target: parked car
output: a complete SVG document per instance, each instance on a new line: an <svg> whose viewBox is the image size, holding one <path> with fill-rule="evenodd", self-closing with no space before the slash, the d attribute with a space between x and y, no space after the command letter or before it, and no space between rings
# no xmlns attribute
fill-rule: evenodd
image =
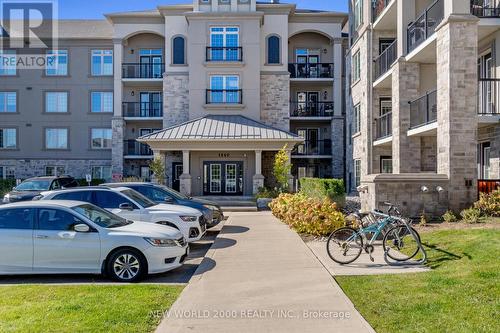
<svg viewBox="0 0 500 333"><path fill-rule="evenodd" d="M189 197L182 194L166 186L148 183L132 182L128 182L124 183L115 183L103 184L104 186L115 187L125 186L134 190L142 194L157 203L169 203L191 207L202 211L208 222L207 227L210 228L221 222L224 218L224 214L220 206L216 203L211 201Z"/></svg>
<svg viewBox="0 0 500 333"><path fill-rule="evenodd" d="M13 190L5 195L3 199L3 203L10 203L22 201L29 201L38 195L43 191L77 187L78 185L77 181L73 178L68 176L61 176L57 177L40 177L30 178L25 180L17 186L13 188Z"/></svg>
<svg viewBox="0 0 500 333"><path fill-rule="evenodd" d="M160 224L179 229L188 242L198 241L206 233L206 221L200 211L189 207L167 204L157 204L132 189L125 187L110 188L106 187L81 187L77 188L64 190L43 192L35 199L48 200L70 200L88 202L107 210L123 218L135 221L147 222Z"/></svg>
<svg viewBox="0 0 500 333"><path fill-rule="evenodd" d="M187 242L179 231L169 227L149 223L133 222L117 216L107 211L88 203L73 201L30 201L4 205L0 207L0 253L5 253L0 260L0 274L6 275L21 274L104 274L119 282L135 282L148 274L163 273L181 266L189 253Z"/></svg>

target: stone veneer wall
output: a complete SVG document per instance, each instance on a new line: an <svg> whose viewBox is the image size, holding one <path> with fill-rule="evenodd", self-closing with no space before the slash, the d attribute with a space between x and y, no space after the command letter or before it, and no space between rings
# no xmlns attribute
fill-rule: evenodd
<svg viewBox="0 0 500 333"><path fill-rule="evenodd" d="M164 112L163 117L163 124L164 128L180 124L189 120L189 75L177 74L166 74L164 78L163 93Z"/></svg>
<svg viewBox="0 0 500 333"><path fill-rule="evenodd" d="M500 123L495 125L482 127L478 129L478 143L486 142L490 142L490 179L500 179Z"/></svg>
<svg viewBox="0 0 500 333"><path fill-rule="evenodd" d="M119 117L113 117L112 122L112 154L111 158L112 162L112 175L123 175L124 171L124 162L123 158L124 154L124 142L125 122L123 118Z"/></svg>
<svg viewBox="0 0 500 333"><path fill-rule="evenodd" d="M421 172L437 172L437 144L436 137L421 137Z"/></svg>
<svg viewBox="0 0 500 333"><path fill-rule="evenodd" d="M16 179L23 179L40 176L45 176L45 166L60 166L65 168L65 174L66 174L78 179L84 179L86 174L91 174L92 166L111 166L111 160L71 160L67 159L57 160L58 159L50 160L27 160L24 159L20 160L0 160L1 165L13 170Z"/></svg>
<svg viewBox="0 0 500 333"><path fill-rule="evenodd" d="M289 73L285 74L261 74L260 84L261 94L261 121L268 125L282 130L289 131L290 129L290 119L289 115L290 111L290 107L289 103L290 99L290 80Z"/></svg>
<svg viewBox="0 0 500 333"><path fill-rule="evenodd" d="M344 143L345 134L344 133L344 124L345 120L344 117L335 117L331 123L332 157L332 178L344 179L345 152Z"/></svg>

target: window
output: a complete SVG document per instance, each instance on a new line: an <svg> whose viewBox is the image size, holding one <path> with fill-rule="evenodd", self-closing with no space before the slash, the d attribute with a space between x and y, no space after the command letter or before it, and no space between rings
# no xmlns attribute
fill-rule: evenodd
<svg viewBox="0 0 500 333"><path fill-rule="evenodd" d="M239 88L239 76L212 76L210 79L210 86L211 92L209 95L209 99L208 103L233 103L238 104L242 102L241 98L241 94Z"/></svg>
<svg viewBox="0 0 500 333"><path fill-rule="evenodd" d="M15 168L12 167L0 166L0 179L15 179Z"/></svg>
<svg viewBox="0 0 500 333"><path fill-rule="evenodd" d="M91 62L92 62L91 74L94 76L104 76L113 75L113 50L92 50L92 58Z"/></svg>
<svg viewBox="0 0 500 333"><path fill-rule="evenodd" d="M360 78L360 56L360 52L358 51L353 55L352 62L352 83L353 83L357 82Z"/></svg>
<svg viewBox="0 0 500 333"><path fill-rule="evenodd" d="M60 176L65 174L65 168L62 166L46 166L45 169L45 176Z"/></svg>
<svg viewBox="0 0 500 333"><path fill-rule="evenodd" d="M270 64L280 64L281 62L281 57L280 53L281 41L279 37L277 36L269 36L267 42L267 63Z"/></svg>
<svg viewBox="0 0 500 333"><path fill-rule="evenodd" d="M79 224L83 222L72 214L63 210L57 209L39 209L38 220L38 230L72 231L75 224Z"/></svg>
<svg viewBox="0 0 500 333"><path fill-rule="evenodd" d="M136 209L138 207L129 200L121 195L115 192L107 191L94 191L95 204L96 206L107 209L118 209L121 204L129 204Z"/></svg>
<svg viewBox="0 0 500 333"><path fill-rule="evenodd" d="M68 50L51 50L53 51L48 51L47 55L47 59L46 76L64 76L68 75Z"/></svg>
<svg viewBox="0 0 500 333"><path fill-rule="evenodd" d="M0 76L15 76L17 73L17 66L16 51L14 50L0 50Z"/></svg>
<svg viewBox="0 0 500 333"><path fill-rule="evenodd" d="M113 92L92 92L91 95L91 112L96 113L112 113L113 111Z"/></svg>
<svg viewBox="0 0 500 333"><path fill-rule="evenodd" d="M13 128L0 128L0 149L16 149L17 147L17 129Z"/></svg>
<svg viewBox="0 0 500 333"><path fill-rule="evenodd" d="M91 148L94 149L111 149L112 141L112 129L97 128L93 128L92 130L91 128Z"/></svg>
<svg viewBox="0 0 500 333"><path fill-rule="evenodd" d="M361 174L361 160L357 159L358 160L354 160L354 167L355 185L356 187L360 186Z"/></svg>
<svg viewBox="0 0 500 333"><path fill-rule="evenodd" d="M92 191L74 191L76 192L71 192L59 194L53 197L53 200L67 200L76 201L87 202L91 202L92 195Z"/></svg>
<svg viewBox="0 0 500 333"><path fill-rule="evenodd" d="M353 12L354 18L354 28L357 29L363 22L363 0L354 0L354 8Z"/></svg>
<svg viewBox="0 0 500 333"><path fill-rule="evenodd" d="M92 169L92 178L95 179L101 179L108 180L112 178L111 173L111 167L109 166L93 166Z"/></svg>
<svg viewBox="0 0 500 333"><path fill-rule="evenodd" d="M0 229L9 229L26 230L33 229L33 225L34 215L35 209L16 208L18 209L6 209L0 210Z"/></svg>
<svg viewBox="0 0 500 333"><path fill-rule="evenodd" d="M483 142L478 145L478 167L479 165L478 176L479 178L484 180L491 179L491 160L490 162L491 154L491 143L489 142Z"/></svg>
<svg viewBox="0 0 500 333"><path fill-rule="evenodd" d="M384 156L380 157L380 172L382 173L386 173L390 174L393 172L392 163L392 157L388 156Z"/></svg>
<svg viewBox="0 0 500 333"><path fill-rule="evenodd" d="M68 149L68 129L62 128L46 128L45 131L45 149Z"/></svg>
<svg viewBox="0 0 500 333"><path fill-rule="evenodd" d="M145 196L151 200L155 202L165 202L166 199L169 198L173 199L173 197L167 192L160 189L149 186L140 186L136 188L133 189Z"/></svg>
<svg viewBox="0 0 500 333"><path fill-rule="evenodd" d="M0 92L0 113L4 112L5 113L11 112L13 113L17 112L17 93L15 92Z"/></svg>
<svg viewBox="0 0 500 333"><path fill-rule="evenodd" d="M45 108L46 113L67 113L68 111L68 92L46 92L45 98L46 106L46 110Z"/></svg>
<svg viewBox="0 0 500 333"><path fill-rule="evenodd" d="M179 65L183 65L186 63L185 58L185 41L184 37L178 36L173 39L172 45L173 51L172 49L173 59L173 64Z"/></svg>
<svg viewBox="0 0 500 333"><path fill-rule="evenodd" d="M239 56L239 27L212 27L210 30L210 43L211 49L210 60L215 61L241 61L241 58Z"/></svg>
<svg viewBox="0 0 500 333"><path fill-rule="evenodd" d="M380 116L382 116L384 115L392 112L392 102L391 98L380 98Z"/></svg>
<svg viewBox="0 0 500 333"><path fill-rule="evenodd" d="M358 105L354 106L353 122L353 126L354 134L356 134L360 132L361 128L361 104L356 104Z"/></svg>

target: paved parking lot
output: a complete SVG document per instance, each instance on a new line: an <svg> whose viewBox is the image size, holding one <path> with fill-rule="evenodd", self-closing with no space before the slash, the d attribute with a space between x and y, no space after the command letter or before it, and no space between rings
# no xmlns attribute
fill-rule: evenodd
<svg viewBox="0 0 500 333"><path fill-rule="evenodd" d="M190 253L184 265L181 267L172 271L161 274L153 275L140 282L141 283L169 284L178 283L188 283L197 269L199 265L214 242L222 227L222 222L221 224L207 231L207 233L201 241L190 244ZM117 283L101 276L91 275L80 275L62 275L8 276L0 276L0 286L20 284L82 284L101 283L105 284L110 283L116 284Z"/></svg>

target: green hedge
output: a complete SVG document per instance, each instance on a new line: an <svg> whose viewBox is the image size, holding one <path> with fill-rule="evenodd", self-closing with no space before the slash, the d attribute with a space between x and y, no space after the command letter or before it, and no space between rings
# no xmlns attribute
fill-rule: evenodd
<svg viewBox="0 0 500 333"><path fill-rule="evenodd" d="M92 179L91 184L91 186L97 186L107 182L103 179ZM77 183L78 181L79 186L88 186L86 179L76 179Z"/></svg>
<svg viewBox="0 0 500 333"><path fill-rule="evenodd" d="M322 200L327 198L335 202L340 205L343 205L345 201L345 187L343 179L331 179L309 178L301 178L300 181L301 193L307 196L312 198L316 198Z"/></svg>
<svg viewBox="0 0 500 333"><path fill-rule="evenodd" d="M16 180L12 179L0 179L0 201L6 193L10 192L12 189L16 184Z"/></svg>

